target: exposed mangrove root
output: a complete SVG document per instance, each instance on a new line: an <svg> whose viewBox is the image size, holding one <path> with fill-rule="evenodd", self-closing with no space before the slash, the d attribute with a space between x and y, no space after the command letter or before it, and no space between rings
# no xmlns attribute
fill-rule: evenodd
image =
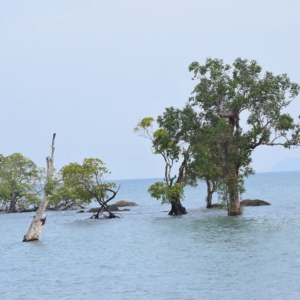
<svg viewBox="0 0 300 300"><path fill-rule="evenodd" d="M94 213L90 219L107 219L120 218L121 215L115 214L108 208L107 202L102 203L102 204L98 210L98 211ZM104 214L107 213L108 215Z"/></svg>
<svg viewBox="0 0 300 300"><path fill-rule="evenodd" d="M120 218L120 216L116 214L112 213L108 206L108 202L115 198L120 188L120 185L117 190L117 191L107 188L106 191L108 191L112 193L112 196L108 199L106 201L102 198L100 197L96 197L96 199L100 205L100 206L97 212L95 212L93 216L89 219L107 219ZM108 215L104 214L107 213L108 213Z"/></svg>
<svg viewBox="0 0 300 300"><path fill-rule="evenodd" d="M109 219L118 218L122 218L122 215L118 214L115 214L111 212L106 212L109 214L107 215L103 212L101 211L100 213L96 213L91 216L90 219Z"/></svg>

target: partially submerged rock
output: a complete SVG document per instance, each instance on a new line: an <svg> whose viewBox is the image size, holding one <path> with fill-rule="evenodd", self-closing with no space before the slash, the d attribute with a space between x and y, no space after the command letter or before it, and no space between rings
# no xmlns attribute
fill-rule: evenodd
<svg viewBox="0 0 300 300"><path fill-rule="evenodd" d="M119 200L121 201L117 201L114 205L118 207L131 206L136 206L138 205L134 202L131 202L123 200Z"/></svg>
<svg viewBox="0 0 300 300"><path fill-rule="evenodd" d="M119 210L117 206L115 205L108 205L108 209L111 211L117 211ZM86 212L93 213L98 212L99 208L100 207L95 207L97 208L92 208L88 211ZM102 212L105 211L103 207L101 210Z"/></svg>
<svg viewBox="0 0 300 300"><path fill-rule="evenodd" d="M225 205L221 203L214 203L213 205L212 203L212 208L217 208L221 209L225 208Z"/></svg>
<svg viewBox="0 0 300 300"><path fill-rule="evenodd" d="M252 200L250 199L246 199L242 201L241 200L240 205L245 206L258 206L269 205L271 204L267 202L262 200L256 199Z"/></svg>

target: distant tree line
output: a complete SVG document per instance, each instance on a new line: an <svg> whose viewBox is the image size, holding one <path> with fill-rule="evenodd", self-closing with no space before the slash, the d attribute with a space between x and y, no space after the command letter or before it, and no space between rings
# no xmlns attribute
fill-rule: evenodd
<svg viewBox="0 0 300 300"><path fill-rule="evenodd" d="M102 216L112 218L117 217L108 208L107 203L115 197L119 189L116 184L105 180L106 176L110 173L101 160L92 158L84 159L83 164L75 163L71 163L63 167L57 174L46 181L46 172L44 168L38 168L33 161L19 153L15 153L6 157L0 154L0 206L1 210L9 213L16 212L25 212L37 210L41 202L42 196L45 191L48 201L47 210L63 210L77 208L81 208L95 200L100 204L99 210L92 218L99 218L101 212L106 211L108 215L102 214Z"/></svg>

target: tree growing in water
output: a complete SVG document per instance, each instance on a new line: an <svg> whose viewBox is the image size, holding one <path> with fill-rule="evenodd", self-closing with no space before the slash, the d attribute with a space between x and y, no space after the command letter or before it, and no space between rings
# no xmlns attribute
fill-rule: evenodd
<svg viewBox="0 0 300 300"><path fill-rule="evenodd" d="M52 189L51 194L49 194L49 205L46 210L65 210L81 208L82 209L84 208L84 204L81 199L76 198L76 195L73 194L72 190L68 188L64 185L61 182L59 178L55 178L52 183L54 185L50 188Z"/></svg>
<svg viewBox="0 0 300 300"><path fill-rule="evenodd" d="M229 196L229 207L228 214L231 216L240 214L239 190L241 174L250 172L249 165L251 161L251 155L254 149L261 145L272 146L279 145L288 148L300 145L300 127L289 114L285 113L284 110L298 94L300 89L299 85L290 81L286 74L278 75L268 72L261 74L262 68L254 61L236 59L232 66L224 64L222 60L208 58L203 66L196 61L189 66L189 70L194 73L193 79L197 79L199 82L194 89L190 101L191 105L199 106L202 112L204 121L211 122L219 128L219 135L222 140L220 144L222 152L222 173L223 181L227 188ZM242 112L246 118L247 130L243 132L240 121Z"/></svg>
<svg viewBox="0 0 300 300"><path fill-rule="evenodd" d="M37 207L42 199L40 197L42 190L41 184L45 174L43 169L37 167L33 161L19 153L15 153L5 157L0 155L0 202L4 208L5 211L9 212L26 211L31 207Z"/></svg>
<svg viewBox="0 0 300 300"><path fill-rule="evenodd" d="M148 191L152 197L162 201L162 204L167 203L171 203L171 210L169 211L169 215L181 215L187 213L186 208L182 206L181 202L184 198L184 187L187 183L184 174L187 164L188 159L187 156L187 152L180 144L181 140L180 127L173 126L169 131L167 126L163 126L162 118L158 118L158 121L160 128L154 132L153 129L153 123L154 119L150 117L142 119L137 125L134 130L140 135L151 140L152 144L153 153L161 155L165 161L164 182L157 182L149 187ZM178 162L181 158L181 163L176 175L172 174L174 163ZM181 122L178 118L177 122Z"/></svg>
<svg viewBox="0 0 300 300"><path fill-rule="evenodd" d="M204 122L201 127L197 130L191 138L191 153L192 161L189 165L190 167L187 171L191 179L198 179L205 180L207 185L207 208L212 208L212 197L213 193L218 192L219 196L219 199L223 199L222 204L229 208L228 201L224 201L224 195L227 195L226 178L228 171L229 160L235 157L234 153L228 153L229 150L228 145L230 144L231 138L230 129L224 121L216 119L209 122ZM238 193L240 194L244 192L243 177L247 177L254 172L249 165L252 157L248 156L240 167L238 182Z"/></svg>
<svg viewBox="0 0 300 300"><path fill-rule="evenodd" d="M218 131L216 127L206 123L196 128L190 138L190 162L187 169L187 174L190 181L190 185L195 186L197 185L199 180L205 181L207 189L206 198L206 208L213 208L212 198L214 193L218 190L222 181L222 170L224 155L220 144L223 137L218 135Z"/></svg>
<svg viewBox="0 0 300 300"><path fill-rule="evenodd" d="M183 189L186 185L194 186L198 185L199 180L205 180L207 187L207 208L212 208L212 195L216 190L221 179L221 169L216 160L220 156L219 145L219 140L215 137L216 131L212 132L207 124L202 123L202 119L201 114L197 113L188 103L182 110L172 107L166 108L163 114L156 119L160 129L154 132L152 126L153 118L146 118L141 121L134 130L141 135L151 140L154 154L160 154L164 158L165 166L164 182L159 182L151 186L149 189L151 196L158 199L162 199L162 203L172 203L172 208L169 214L180 214L180 212L176 213L175 202L176 197L181 200L184 196ZM171 172L175 162L182 161L177 175L172 177Z"/></svg>
<svg viewBox="0 0 300 300"><path fill-rule="evenodd" d="M62 185L58 192L68 193L69 197L73 199L76 203L84 205L90 203L95 200L100 204L99 210L91 217L97 219L101 217L110 218L117 218L118 216L111 212L108 207L108 202L112 200L118 193L120 186L117 189L115 183L105 181L105 177L110 173L101 160L96 158L85 158L82 164L75 163L71 163L65 166L60 170ZM109 215L101 214L103 210Z"/></svg>

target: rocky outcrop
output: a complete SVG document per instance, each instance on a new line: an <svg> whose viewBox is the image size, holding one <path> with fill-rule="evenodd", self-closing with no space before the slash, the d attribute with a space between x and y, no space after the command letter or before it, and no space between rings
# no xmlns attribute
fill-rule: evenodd
<svg viewBox="0 0 300 300"><path fill-rule="evenodd" d="M118 207L131 206L136 206L138 205L134 202L131 202L123 200L119 200L121 201L117 201L114 205Z"/></svg>
<svg viewBox="0 0 300 300"><path fill-rule="evenodd" d="M262 200L256 199L252 200L250 199L246 199L240 202L241 207L242 206L258 206L269 205L271 204L267 202Z"/></svg>

